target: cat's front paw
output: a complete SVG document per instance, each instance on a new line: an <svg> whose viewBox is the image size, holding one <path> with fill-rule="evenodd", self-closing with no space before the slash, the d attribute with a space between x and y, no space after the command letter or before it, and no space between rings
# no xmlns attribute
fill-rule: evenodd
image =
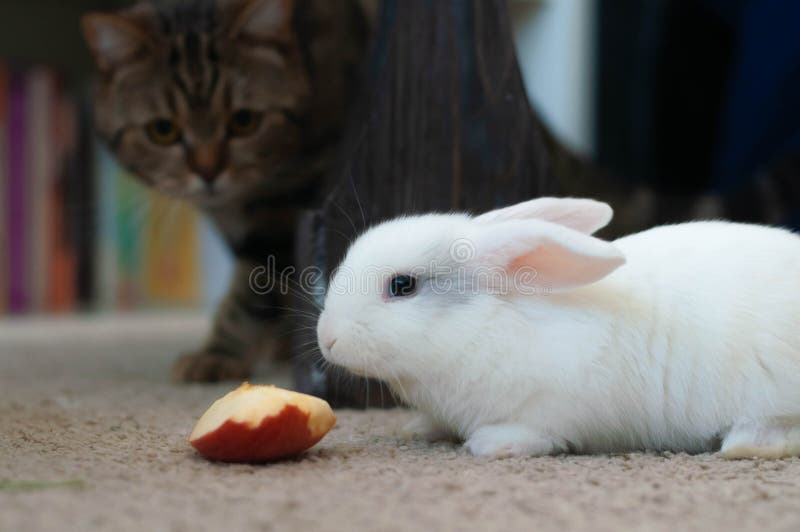
<svg viewBox="0 0 800 532"><path fill-rule="evenodd" d="M229 380L242 380L251 375L251 365L249 361L242 358L238 358L207 351L200 351L180 356L173 365L172 372L172 377L175 382L191 383L192 382L205 383Z"/></svg>

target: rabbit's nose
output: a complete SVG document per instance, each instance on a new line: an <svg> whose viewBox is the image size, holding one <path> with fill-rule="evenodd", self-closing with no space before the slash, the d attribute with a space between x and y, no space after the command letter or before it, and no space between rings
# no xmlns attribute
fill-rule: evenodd
<svg viewBox="0 0 800 532"><path fill-rule="evenodd" d="M321 352L322 352L323 356L327 356L331 354L331 351L337 340L335 337L326 337L318 334L318 340Z"/></svg>

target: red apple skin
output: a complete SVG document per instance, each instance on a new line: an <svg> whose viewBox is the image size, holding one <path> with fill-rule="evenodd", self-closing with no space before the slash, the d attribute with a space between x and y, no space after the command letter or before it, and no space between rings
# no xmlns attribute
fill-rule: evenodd
<svg viewBox="0 0 800 532"><path fill-rule="evenodd" d="M288 403L277 415L265 417L257 427L251 428L247 424L228 420L212 432L190 442L199 453L210 459L229 462L266 462L294 456L315 445L328 431L314 437L309 429L309 414Z"/></svg>

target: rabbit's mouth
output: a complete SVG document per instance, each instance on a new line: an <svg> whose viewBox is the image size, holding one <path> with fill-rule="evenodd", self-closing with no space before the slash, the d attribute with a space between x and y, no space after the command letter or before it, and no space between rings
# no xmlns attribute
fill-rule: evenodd
<svg viewBox="0 0 800 532"><path fill-rule="evenodd" d="M370 372L370 366L365 362L360 363L355 361L350 360L346 363L336 362L336 364L346 369L350 373L355 376L359 377L368 378L375 378L377 377L374 370Z"/></svg>
<svg viewBox="0 0 800 532"><path fill-rule="evenodd" d="M352 360L344 361L333 352L333 348L337 344L338 338L335 338L329 341L320 341L319 343L320 351L327 362L345 369L349 372L356 376L363 377L372 377L368 372L365 364L351 364Z"/></svg>

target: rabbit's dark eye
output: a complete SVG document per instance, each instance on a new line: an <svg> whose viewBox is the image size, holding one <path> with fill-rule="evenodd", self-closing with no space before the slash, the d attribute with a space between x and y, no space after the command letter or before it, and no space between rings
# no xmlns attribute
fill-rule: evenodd
<svg viewBox="0 0 800 532"><path fill-rule="evenodd" d="M410 296L416 293L416 279L409 275L399 275L394 277L389 281L388 290L389 297L393 298Z"/></svg>

